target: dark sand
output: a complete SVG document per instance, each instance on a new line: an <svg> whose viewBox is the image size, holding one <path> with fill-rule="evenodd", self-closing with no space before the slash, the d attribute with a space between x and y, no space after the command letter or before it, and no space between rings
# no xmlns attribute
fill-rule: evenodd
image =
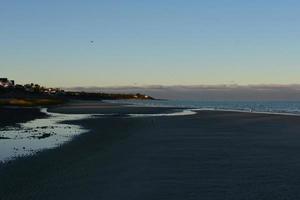
<svg viewBox="0 0 300 200"><path fill-rule="evenodd" d="M14 161L0 167L0 199L102 199L109 200L126 199L130 200L135 199L163 200L208 199L232 200L251 199L255 200L300 199L300 117L272 115L205 111L201 111L197 115L170 117L125 118L116 116L91 119L75 122L91 130L90 132L77 137L73 141L55 149L44 151L35 156ZM70 109L71 114L75 110Z"/></svg>
<svg viewBox="0 0 300 200"><path fill-rule="evenodd" d="M73 101L69 103L61 106L55 106L48 109L49 112L51 112L69 114L122 114L145 114L166 113L172 112L175 110L177 110L177 108L171 107L159 107L154 109L153 107L148 107L132 106L123 104L111 103L102 102L96 101Z"/></svg>
<svg viewBox="0 0 300 200"><path fill-rule="evenodd" d="M46 114L42 113L41 113L39 108L29 108L11 107L0 107L0 128L2 128L6 126L14 126L18 123L21 123L36 119L37 118L41 118L46 117Z"/></svg>

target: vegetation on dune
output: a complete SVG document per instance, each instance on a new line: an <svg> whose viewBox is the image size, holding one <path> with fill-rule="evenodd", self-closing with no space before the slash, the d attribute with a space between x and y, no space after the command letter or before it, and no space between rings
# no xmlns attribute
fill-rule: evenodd
<svg viewBox="0 0 300 200"><path fill-rule="evenodd" d="M60 99L0 99L0 106L17 106L26 107L39 106L56 105L63 103L64 101Z"/></svg>

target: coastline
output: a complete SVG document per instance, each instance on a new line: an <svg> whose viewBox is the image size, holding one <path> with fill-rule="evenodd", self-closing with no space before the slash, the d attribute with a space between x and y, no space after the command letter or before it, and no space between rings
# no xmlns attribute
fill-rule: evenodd
<svg viewBox="0 0 300 200"><path fill-rule="evenodd" d="M140 199L262 199L280 199L285 196L289 199L296 199L300 197L298 189L300 178L300 159L298 155L300 151L300 117L290 116L218 111L197 111L196 115L149 117L123 117L127 113L156 113L173 112L175 108L157 108L127 107L123 105L108 105L96 108L90 105L53 107L49 111L68 113L88 112L92 108L96 114L102 112L111 113L120 110L122 115L105 116L69 122L67 123L79 125L91 131L84 134L77 136L71 141L57 148L43 151L34 156L21 158L0 166L0 199Z"/></svg>
<svg viewBox="0 0 300 200"><path fill-rule="evenodd" d="M50 112L66 114L118 114L122 115L131 114L146 114L165 113L169 113L174 111L175 110L181 109L182 108L174 107L155 107L137 106L133 106L129 104L119 103L113 103L97 101L71 101L71 102L63 105L50 107L48 110Z"/></svg>
<svg viewBox="0 0 300 200"><path fill-rule="evenodd" d="M45 118L48 116L44 113L40 112L40 108L36 107L0 107L0 128L2 128L8 126L15 126L20 123L22 123L33 120L39 118Z"/></svg>

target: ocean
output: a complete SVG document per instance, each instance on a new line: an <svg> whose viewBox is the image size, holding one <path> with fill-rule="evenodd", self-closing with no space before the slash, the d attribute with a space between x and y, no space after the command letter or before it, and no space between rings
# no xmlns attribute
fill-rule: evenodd
<svg viewBox="0 0 300 200"><path fill-rule="evenodd" d="M300 115L300 101L199 101L177 100L121 100L117 101L112 101L115 102L122 103L140 106L166 107L175 107L196 109L211 110L239 111L244 112L252 112L277 114L287 114Z"/></svg>

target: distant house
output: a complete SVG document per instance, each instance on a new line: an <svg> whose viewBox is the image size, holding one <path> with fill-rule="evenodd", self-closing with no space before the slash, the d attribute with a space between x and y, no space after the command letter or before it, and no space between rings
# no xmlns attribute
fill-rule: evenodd
<svg viewBox="0 0 300 200"><path fill-rule="evenodd" d="M14 85L14 80L8 80L8 78L0 78L0 87L9 88L9 87L13 87Z"/></svg>
<svg viewBox="0 0 300 200"><path fill-rule="evenodd" d="M8 79L6 78L0 78L0 84L3 85L8 82Z"/></svg>

